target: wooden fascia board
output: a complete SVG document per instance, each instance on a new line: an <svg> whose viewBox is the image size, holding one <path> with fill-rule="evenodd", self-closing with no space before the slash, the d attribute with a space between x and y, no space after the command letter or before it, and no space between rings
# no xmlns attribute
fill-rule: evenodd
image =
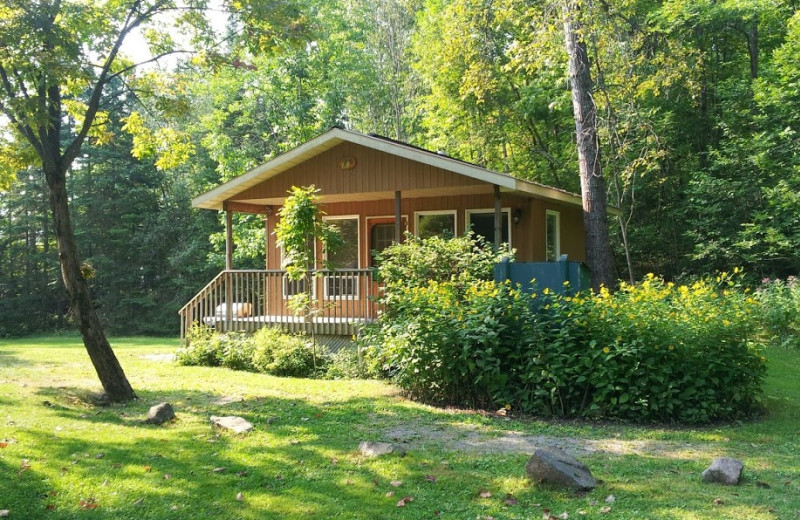
<svg viewBox="0 0 800 520"><path fill-rule="evenodd" d="M276 157L242 175L231 180L208 192L198 196L192 200L192 207L221 210L225 200L231 196L285 171L305 159L307 154L314 155L331 148L342 141L335 132L339 129L334 129Z"/></svg>

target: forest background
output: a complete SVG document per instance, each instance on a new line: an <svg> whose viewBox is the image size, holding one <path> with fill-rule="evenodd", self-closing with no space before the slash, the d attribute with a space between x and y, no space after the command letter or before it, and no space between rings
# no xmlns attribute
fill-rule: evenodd
<svg viewBox="0 0 800 520"><path fill-rule="evenodd" d="M561 7L549 0L294 0L290 2L231 2L235 12L193 34L194 53L171 53L167 65L148 65L115 78L103 110L108 117L103 132L92 136L69 175L68 185L78 246L102 320L111 333L176 334L178 309L224 266L223 224L218 214L190 209L191 198L337 125L402 140L493 169L572 191L580 190ZM677 281L740 265L755 285L765 278L781 278L800 273L800 157L796 132L800 122L800 6L788 0L664 1L596 0L583 4L584 35L592 62L603 164L611 202L624 212L610 223L617 277L636 281L651 271ZM60 276L45 182L38 168L0 172L0 337L70 328L67 300ZM236 268L264 267L264 228L258 216L236 215ZM164 32L149 34L149 47L176 47ZM13 155L18 144L11 135L1 135L0 154Z"/></svg>

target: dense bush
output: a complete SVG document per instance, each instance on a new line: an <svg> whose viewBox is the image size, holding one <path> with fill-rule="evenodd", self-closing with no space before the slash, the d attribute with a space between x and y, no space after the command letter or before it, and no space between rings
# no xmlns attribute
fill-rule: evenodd
<svg viewBox="0 0 800 520"><path fill-rule="evenodd" d="M602 417L641 421L674 421L694 423L739 417L752 412L757 404L765 369L759 351L749 340L753 335L758 302L735 285L729 276L723 275L716 280L702 280L687 286L677 286L652 276L635 286L624 285L619 292L573 297L541 293L538 306L529 305L533 299L508 285L476 280L464 291L451 281L433 282L403 292L396 286L384 300L390 307L384 318L367 333L364 340L389 375L413 398L440 404L510 406L524 411L564 417Z"/></svg>
<svg viewBox="0 0 800 520"><path fill-rule="evenodd" d="M256 371L279 376L298 377L310 377L314 372L314 355L312 346L307 338L297 335L288 335L275 328L265 327L256 332L252 337L254 348L252 359L253 366ZM319 362L325 357L318 358Z"/></svg>
<svg viewBox="0 0 800 520"><path fill-rule="evenodd" d="M800 347L800 281L795 277L790 277L785 280L776 280L764 279L761 286L756 292L762 304L762 320L763 326L771 341L780 345Z"/></svg>
<svg viewBox="0 0 800 520"><path fill-rule="evenodd" d="M194 325L187 335L187 346L179 349L176 355L178 363L185 365L208 366L221 366L233 369L258 372L287 377L322 377L330 379L344 379L365 378L371 375L367 367L376 365L362 363L356 350L351 348L343 348L331 355L324 349L317 353L317 370L314 369L314 355L310 338L301 334L288 334L274 328L265 327L253 334L239 332L219 334L213 328Z"/></svg>
<svg viewBox="0 0 800 520"><path fill-rule="evenodd" d="M430 280L458 282L463 285L479 280L491 280L493 276L493 265L504 258L514 256L509 252L496 253L484 241L482 237L469 232L463 236L448 239L436 236L423 239L407 233L403 243L390 246L379 254L379 278L386 286L403 288L424 287Z"/></svg>

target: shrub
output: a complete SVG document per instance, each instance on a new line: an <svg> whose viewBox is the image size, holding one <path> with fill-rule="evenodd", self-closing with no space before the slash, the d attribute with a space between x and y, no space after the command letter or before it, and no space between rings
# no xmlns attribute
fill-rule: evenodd
<svg viewBox="0 0 800 520"><path fill-rule="evenodd" d="M217 334L213 328L198 324L194 324L186 334L187 346L179 349L176 355L177 362L182 365L193 366L222 366L222 344L221 337Z"/></svg>
<svg viewBox="0 0 800 520"><path fill-rule="evenodd" d="M758 297L762 305L762 322L765 332L773 343L780 345L787 345L800 346L800 281L795 277L789 277L786 281L765 279L757 291Z"/></svg>
<svg viewBox="0 0 800 520"><path fill-rule="evenodd" d="M737 287L733 278L724 273L714 279L703 279L688 285L677 286L651 275L637 285L623 285L615 295L604 290L595 295L585 295L574 298L554 297L543 309L541 329L548 340L537 349L534 344L532 362L547 370L525 370L530 376L539 373L544 377L532 379L531 393L552 413L557 415L619 418L637 421L672 421L696 423L741 417L754 411L758 403L765 370L764 360L754 340L758 305L755 299Z"/></svg>
<svg viewBox="0 0 800 520"><path fill-rule="evenodd" d="M752 341L758 301L737 287L732 277L724 273L715 280L701 280L686 286L676 286L651 275L638 285L623 285L620 291L565 297L543 292L536 310L532 310L530 298L509 285L473 280L465 289L455 282L433 282L405 291L393 290L387 299L392 311L365 335L365 345L381 345L376 355L385 370L411 397L433 403L510 406L524 411L564 417L602 417L641 421L698 423L740 417L752 412L757 406L765 370L764 359Z"/></svg>
<svg viewBox="0 0 800 520"><path fill-rule="evenodd" d="M311 344L304 336L286 334L275 328L265 327L256 332L253 336L254 348L252 359L252 364L257 371L279 376L300 377L308 377L314 375L314 352ZM318 357L318 364L325 357Z"/></svg>
<svg viewBox="0 0 800 520"><path fill-rule="evenodd" d="M357 349L345 347L330 355L328 359L325 375L325 379L362 379L369 378L371 375L367 369L367 365L360 360Z"/></svg>
<svg viewBox="0 0 800 520"><path fill-rule="evenodd" d="M483 238L469 232L462 237L446 238L435 236L423 239L407 233L403 243L390 246L379 254L379 277L387 288L407 289L426 286L429 281L470 283L477 280L491 280L493 276L493 265L505 257L513 256L513 252L496 253L484 242Z"/></svg>

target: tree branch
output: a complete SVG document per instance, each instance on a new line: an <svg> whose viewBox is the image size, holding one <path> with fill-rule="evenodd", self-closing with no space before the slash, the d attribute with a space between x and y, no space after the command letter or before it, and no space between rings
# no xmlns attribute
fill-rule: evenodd
<svg viewBox="0 0 800 520"><path fill-rule="evenodd" d="M163 6L168 4L167 0L161 0L142 13L137 12L141 4L141 0L136 0L131 6L124 23L102 67L98 78L91 93L84 119L78 134L65 151L62 157L64 164L70 164L78 155L81 147L91 129L98 110L104 87L110 79L110 71L113 64L125 39L130 32L147 20L151 19L155 14L161 11Z"/></svg>
<svg viewBox="0 0 800 520"><path fill-rule="evenodd" d="M107 83L129 71L146 64L156 62L162 58L173 54L177 54L184 53L189 54L193 52L189 50L172 50L160 54L149 59L132 65L124 68L121 70L107 77Z"/></svg>

